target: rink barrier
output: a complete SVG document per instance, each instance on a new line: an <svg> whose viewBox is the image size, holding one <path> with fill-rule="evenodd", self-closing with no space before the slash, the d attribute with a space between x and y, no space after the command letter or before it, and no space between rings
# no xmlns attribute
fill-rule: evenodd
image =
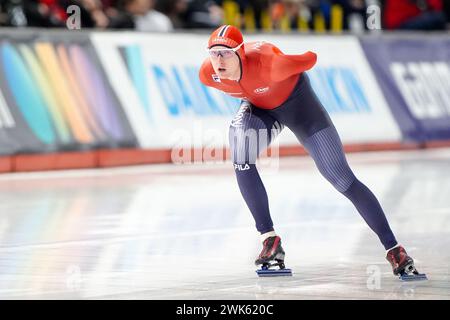
<svg viewBox="0 0 450 320"><path fill-rule="evenodd" d="M10 156L2 156L4 157L0 157L0 173L11 172L12 172L13 167L12 162L13 164L13 158Z"/></svg>
<svg viewBox="0 0 450 320"><path fill-rule="evenodd" d="M171 151L166 149L150 149L146 150L140 149L119 149L115 150L102 150L79 152L69 152L31 155L27 154L12 156L6 156L0 157L0 173L15 172L22 172L77 169L108 168L113 167L136 165L157 164L173 163L171 157ZM382 151L401 151L440 148L446 148L450 147L450 140L446 141L432 141L424 143L375 143L353 144L344 145L344 151L347 153L352 153ZM284 146L279 149L279 157L302 156L307 156L308 154L304 148L300 146ZM196 159L193 155L198 152L195 148L189 151L192 155L186 163L190 164L202 162L207 163L218 159ZM229 161L229 157L225 157L223 161ZM228 150L222 153L227 154Z"/></svg>
<svg viewBox="0 0 450 320"><path fill-rule="evenodd" d="M96 167L97 165L96 157L94 152L60 152L58 153L25 155L25 154L12 157L12 170L18 172L31 171L71 169L78 169Z"/></svg>

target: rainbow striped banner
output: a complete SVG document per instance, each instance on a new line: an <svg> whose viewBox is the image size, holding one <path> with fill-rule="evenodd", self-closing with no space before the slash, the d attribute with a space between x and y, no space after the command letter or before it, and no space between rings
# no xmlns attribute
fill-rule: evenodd
<svg viewBox="0 0 450 320"><path fill-rule="evenodd" d="M86 148L136 146L136 139L116 95L102 69L96 53L89 40L89 35L70 37L70 42L63 38L57 40L52 34L52 40L41 40L42 34L36 39L23 41L13 40L4 40L0 42L0 132L0 153L28 151L78 150ZM1 142L4 137L16 143L14 148L4 148L5 144ZM6 121L5 115L10 115L10 122Z"/></svg>

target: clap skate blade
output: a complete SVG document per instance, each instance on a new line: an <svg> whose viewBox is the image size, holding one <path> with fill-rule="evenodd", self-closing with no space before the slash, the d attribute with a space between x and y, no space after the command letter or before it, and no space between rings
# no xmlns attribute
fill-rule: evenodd
<svg viewBox="0 0 450 320"><path fill-rule="evenodd" d="M275 260L278 262L274 263L263 263L260 270L255 270L259 277L265 277L286 276L292 276L292 270L290 269L285 268L284 262L279 260ZM277 267L278 265L279 269L270 269L273 267Z"/></svg>
<svg viewBox="0 0 450 320"><path fill-rule="evenodd" d="M409 266L406 266L404 271L399 274L399 279L403 281L413 281L428 280L426 274L422 274L418 272L416 268L412 265L407 265Z"/></svg>

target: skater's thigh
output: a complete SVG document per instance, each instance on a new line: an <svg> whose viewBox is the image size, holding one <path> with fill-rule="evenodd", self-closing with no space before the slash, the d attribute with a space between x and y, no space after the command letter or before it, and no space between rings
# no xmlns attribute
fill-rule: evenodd
<svg viewBox="0 0 450 320"><path fill-rule="evenodd" d="M291 95L281 106L269 111L272 115L292 131L301 143L308 137L321 130L333 124L326 110L315 93L311 85L307 74L303 73L300 77L297 86Z"/></svg>
<svg viewBox="0 0 450 320"><path fill-rule="evenodd" d="M329 125L331 126L318 131L311 136L303 139L302 144L313 159L317 167L323 176L339 191L344 192L348 189L355 179L354 174L348 164L339 135L334 125Z"/></svg>
<svg viewBox="0 0 450 320"><path fill-rule="evenodd" d="M281 131L283 127L279 122L266 111L256 107L245 101L244 101L231 123L229 131L229 139L232 161L235 163L249 163L254 164L259 154L264 151Z"/></svg>

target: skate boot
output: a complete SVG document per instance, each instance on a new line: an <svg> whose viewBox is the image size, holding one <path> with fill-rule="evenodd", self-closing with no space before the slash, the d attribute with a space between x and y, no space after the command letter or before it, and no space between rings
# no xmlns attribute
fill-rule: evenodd
<svg viewBox="0 0 450 320"><path fill-rule="evenodd" d="M404 281L427 280L426 274L420 274L415 267L413 259L407 254L405 250L402 246L398 246L388 251L386 258L390 263L393 269L393 274L399 276L400 280Z"/></svg>
<svg viewBox="0 0 450 320"><path fill-rule="evenodd" d="M263 244L263 248L259 256L255 261L255 265L261 265L261 269L257 270L257 274L261 277L276 276L291 276L292 274L291 269L286 269L284 263L285 252L281 246L281 240L279 236L272 236L264 240ZM278 267L278 269L271 269L275 267Z"/></svg>

